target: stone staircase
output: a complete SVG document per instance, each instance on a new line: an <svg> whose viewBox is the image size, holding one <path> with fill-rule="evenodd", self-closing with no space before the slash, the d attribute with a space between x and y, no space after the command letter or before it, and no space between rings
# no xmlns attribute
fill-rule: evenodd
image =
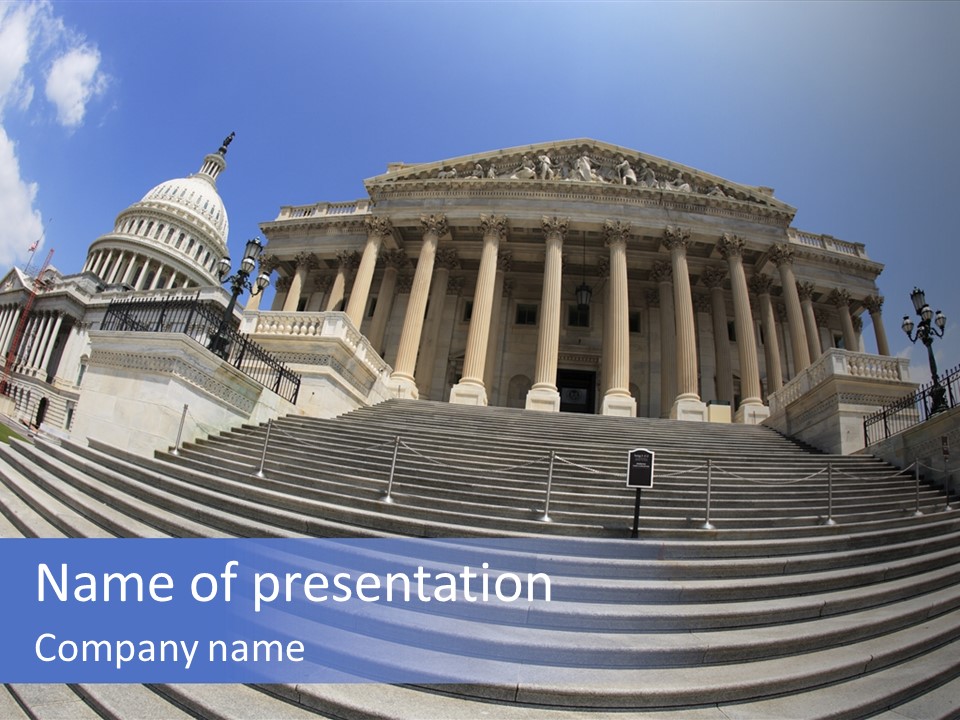
<svg viewBox="0 0 960 720"><path fill-rule="evenodd" d="M397 638L426 638L439 668L463 641L493 662L507 651L530 666L556 665L549 682L472 686L299 685L9 686L0 693L0 718L366 718L490 718L515 719L836 717L936 718L960 715L960 512L946 512L944 494L871 457L814 454L767 429L461 407L441 403L394 401L329 420L286 417L272 424L262 479L256 476L267 429L246 427L146 460L102 446L16 444L0 449L0 536L9 537L443 536L447 537L570 536L578 540L543 568L553 578L554 602L518 612L511 624L481 626L466 639L441 620L397 615L391 634ZM639 539L629 540L634 493L625 487L626 452L641 446L656 452L656 487L643 491ZM543 521L550 453L554 459L548 522ZM705 529L708 460L711 478L710 529ZM382 501L397 450L390 504ZM395 655L383 640L382 664Z"/></svg>

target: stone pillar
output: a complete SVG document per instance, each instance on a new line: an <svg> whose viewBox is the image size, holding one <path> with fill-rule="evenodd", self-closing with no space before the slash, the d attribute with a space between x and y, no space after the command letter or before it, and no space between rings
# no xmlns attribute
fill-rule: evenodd
<svg viewBox="0 0 960 720"><path fill-rule="evenodd" d="M487 346L487 354L484 365L484 386L487 393L488 403L492 401L491 395L494 391L494 375L499 355L502 330L501 326L502 302L505 291L505 274L511 270L512 256L508 251L501 251L498 256L492 301L489 340Z"/></svg>
<svg viewBox="0 0 960 720"><path fill-rule="evenodd" d="M137 254L132 254L129 262L121 280L121 284L129 284L133 275L137 260Z"/></svg>
<svg viewBox="0 0 960 720"><path fill-rule="evenodd" d="M783 244L774 246L771 252L771 258L779 270L786 309L795 375L799 374L810 365L810 357L805 333L801 307L795 277L792 270L793 252L789 246Z"/></svg>
<svg viewBox="0 0 960 720"><path fill-rule="evenodd" d="M889 356L890 354L889 346L882 319L882 307L884 300L883 296L875 295L871 295L864 298L864 304L870 314L874 329L878 355Z"/></svg>
<svg viewBox="0 0 960 720"><path fill-rule="evenodd" d="M148 258L144 258L144 261L136 278L133 284L134 289L139 291L143 289L143 283L149 270L149 267L152 261Z"/></svg>
<svg viewBox="0 0 960 720"><path fill-rule="evenodd" d="M852 316L852 322L855 333L857 352L863 352L862 334L863 324L862 316Z"/></svg>
<svg viewBox="0 0 960 720"><path fill-rule="evenodd" d="M562 247L569 220L565 218L543 216L541 222L545 238L545 255L543 284L538 333L538 341L534 382L526 397L525 407L532 410L558 412L560 405L560 397L556 384L559 347L559 335L562 307L561 297L562 273Z"/></svg>
<svg viewBox="0 0 960 720"><path fill-rule="evenodd" d="M293 279L289 276L278 277L275 284L276 292L271 307L271 311L282 311L290 287Z"/></svg>
<svg viewBox="0 0 960 720"><path fill-rule="evenodd" d="M360 329L378 256L383 239L391 235L392 231L392 226L387 218L371 217L366 219L367 240L360 260L348 303L346 309L346 313L356 329Z"/></svg>
<svg viewBox="0 0 960 720"><path fill-rule="evenodd" d="M811 364L817 360L822 353L817 319L813 307L812 296L815 288L812 282L797 282L797 291L801 304L807 343Z"/></svg>
<svg viewBox="0 0 960 720"><path fill-rule="evenodd" d="M458 383L451 389L450 403L485 406L489 403L484 378L495 293L499 247L501 241L505 239L508 224L506 217L497 215L491 216L481 214L480 223L483 233L483 244L464 359L463 374Z"/></svg>
<svg viewBox="0 0 960 720"><path fill-rule="evenodd" d="M391 385L396 396L416 399L419 395L414 377L424 318L437 247L440 237L446 234L448 230L445 214L421 215L421 223L424 229L423 240L418 260L405 316L394 370L391 376Z"/></svg>
<svg viewBox="0 0 960 720"><path fill-rule="evenodd" d="M112 264L112 266L107 269L107 273L106 283L109 285L115 283L124 259L126 257L126 253L121 251L118 255L116 259Z"/></svg>
<svg viewBox="0 0 960 720"><path fill-rule="evenodd" d="M301 252L295 258L295 271L291 279L289 288L285 297L282 309L283 312L294 312L297 310L306 278L308 273L316 264L316 260L312 254L305 252Z"/></svg>
<svg viewBox="0 0 960 720"><path fill-rule="evenodd" d="M384 254L384 263L385 267L377 297L377 302L369 331L369 340L375 351L382 355L384 351L383 346L385 331L392 308L397 285L398 274L400 269L407 266L409 262L404 252L400 250L391 250Z"/></svg>
<svg viewBox="0 0 960 720"><path fill-rule="evenodd" d="M731 414L733 411L733 379L727 318L726 304L722 284L727 273L721 268L714 266L707 266L701 276L702 281L710 290L711 306L715 351L717 400L731 405Z"/></svg>
<svg viewBox="0 0 960 720"><path fill-rule="evenodd" d="M859 351L859 347L849 308L850 295L846 289L834 289L830 294L829 299L838 309L840 317L844 343L844 349L856 352Z"/></svg>
<svg viewBox="0 0 960 720"><path fill-rule="evenodd" d="M63 317L63 313L57 312L55 321L52 329L49 334L49 340L43 353L39 366L42 379L46 381L46 375L49 374L47 367L50 361L53 350L56 343L57 336L61 328Z"/></svg>
<svg viewBox="0 0 960 720"><path fill-rule="evenodd" d="M664 232L663 243L670 250L672 267L677 335L677 387L678 393L671 409L671 419L702 421L706 420L706 406L700 399L698 391L698 368L694 317L691 290L686 255L686 250L690 234L688 230L668 226Z"/></svg>
<svg viewBox="0 0 960 720"><path fill-rule="evenodd" d="M359 265L359 254L354 251L341 251L336 254L338 261L338 269L324 307L327 312L334 311L339 304L344 300L348 275Z"/></svg>
<svg viewBox="0 0 960 720"><path fill-rule="evenodd" d="M772 284L772 277L763 275L754 275L751 281L751 289L757 294L760 306L761 324L764 338L765 363L767 382L767 394L780 390L783 385L778 338L773 307L770 297L770 291Z"/></svg>
<svg viewBox="0 0 960 720"><path fill-rule="evenodd" d="M459 269L460 265L456 250L451 248L441 248L436 253L434 274L419 352L415 375L420 394L429 399L433 380L437 349L451 270Z"/></svg>
<svg viewBox="0 0 960 720"><path fill-rule="evenodd" d="M735 322L741 379L741 400L734 417L737 423L757 424L769 416L769 409L763 404L759 376L758 358L755 337L754 323L750 306L747 282L742 262L743 240L738 236L725 233L718 244L718 250L727 259L732 288Z"/></svg>
<svg viewBox="0 0 960 720"><path fill-rule="evenodd" d="M651 278L658 283L658 291L657 304L659 308L660 340L660 399L661 417L668 418L676 393L676 371L677 367L675 319L671 264L664 261L655 261L651 269Z"/></svg>
<svg viewBox="0 0 960 720"><path fill-rule="evenodd" d="M25 364L27 368L36 368L41 353L46 341L50 322L50 315L47 313L41 313L38 318L37 328L34 337L34 341L27 356Z"/></svg>
<svg viewBox="0 0 960 720"><path fill-rule="evenodd" d="M606 383L607 388L602 401L601 414L636 417L636 400L630 395L630 357L628 280L626 250L630 229L629 223L607 220L604 225L605 242L609 250L609 272L608 305L605 326L609 326L609 332L605 334L603 354L608 360Z"/></svg>

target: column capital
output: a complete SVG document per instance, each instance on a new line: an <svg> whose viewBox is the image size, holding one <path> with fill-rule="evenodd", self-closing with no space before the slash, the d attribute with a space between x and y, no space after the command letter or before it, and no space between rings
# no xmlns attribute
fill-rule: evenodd
<svg viewBox="0 0 960 720"><path fill-rule="evenodd" d="M631 233L631 227L629 223L619 220L615 221L608 219L604 223L602 233L603 231L604 241L606 246L616 243L622 243L626 244Z"/></svg>
<svg viewBox="0 0 960 720"><path fill-rule="evenodd" d="M820 327L828 327L828 323L829 317L825 311L821 309L814 309L814 317L819 328Z"/></svg>
<svg viewBox="0 0 960 720"><path fill-rule="evenodd" d="M297 269L303 267L307 269L314 269L317 265L317 261L315 255L309 252L304 251L294 256L294 262Z"/></svg>
<svg viewBox="0 0 960 720"><path fill-rule="evenodd" d="M505 240L508 228L508 221L505 215L494 215L480 214L480 224L484 237L495 234L500 241Z"/></svg>
<svg viewBox="0 0 960 720"><path fill-rule="evenodd" d="M650 308L659 308L660 304L659 290L655 288L648 288L645 292L645 297L646 305Z"/></svg>
<svg viewBox="0 0 960 720"><path fill-rule="evenodd" d="M796 286L798 295L801 302L811 300L815 289L813 282L803 282L797 281Z"/></svg>
<svg viewBox="0 0 960 720"><path fill-rule="evenodd" d="M384 252L381 257L385 266L400 269L408 267L410 263L409 259L403 250L395 249Z"/></svg>
<svg viewBox="0 0 960 720"><path fill-rule="evenodd" d="M568 219L555 216L551 217L544 215L541 219L541 226L546 240L554 239L558 237L562 240L567 232L568 224Z"/></svg>
<svg viewBox="0 0 960 720"><path fill-rule="evenodd" d="M775 307L775 312L779 321L782 322L786 321L788 318L786 307L784 303L777 303Z"/></svg>
<svg viewBox="0 0 960 720"><path fill-rule="evenodd" d="M367 217L364 223L367 231L368 237L377 237L384 238L392 236L393 228L391 221L385 217L375 216Z"/></svg>
<svg viewBox="0 0 960 720"><path fill-rule="evenodd" d="M281 291L285 291L289 290L292 280L291 276L284 276L278 278L275 284L276 290Z"/></svg>
<svg viewBox="0 0 960 720"><path fill-rule="evenodd" d="M871 314L880 313L884 302L884 297L877 295L869 295L863 299L863 304Z"/></svg>
<svg viewBox="0 0 960 720"><path fill-rule="evenodd" d="M749 282L751 290L758 295L769 295L773 285L773 277L771 276L757 274L752 277Z"/></svg>
<svg viewBox="0 0 960 720"><path fill-rule="evenodd" d="M693 302L695 310L700 313L712 313L712 302L710 297L705 294L698 294L693 296Z"/></svg>
<svg viewBox="0 0 960 720"><path fill-rule="evenodd" d="M852 317L852 323L855 331L858 333L862 332L863 326L863 320L861 316L857 315Z"/></svg>
<svg viewBox="0 0 960 720"><path fill-rule="evenodd" d="M770 253L770 257L776 266L789 265L793 263L794 255L794 250L785 244L777 244L772 247Z"/></svg>
<svg viewBox="0 0 960 720"><path fill-rule="evenodd" d="M512 253L509 251L502 251L498 254L497 263L497 270L504 272L509 272L512 268Z"/></svg>
<svg viewBox="0 0 960 720"><path fill-rule="evenodd" d="M280 260L274 255L270 253L266 253L260 255L259 264L261 272L269 274L274 270L278 268L280 264Z"/></svg>
<svg viewBox="0 0 960 720"><path fill-rule="evenodd" d="M671 250L677 248L682 249L684 253L689 242L690 235L690 231L683 228L671 226L667 226L664 231L662 242L665 246Z"/></svg>
<svg viewBox="0 0 960 720"><path fill-rule="evenodd" d="M845 307L849 307L850 297L849 291L843 288L834 288L828 297L828 301L839 308Z"/></svg>
<svg viewBox="0 0 960 720"><path fill-rule="evenodd" d="M742 257L742 253L745 243L743 239L737 235L729 233L723 233L717 244L717 249L724 258L729 260L732 257Z"/></svg>
<svg viewBox="0 0 960 720"><path fill-rule="evenodd" d="M457 250L453 248L441 248L436 251L435 266L441 268L448 270L460 269L461 266Z"/></svg>
<svg viewBox="0 0 960 720"><path fill-rule="evenodd" d="M321 275L314 278L313 283L315 291L327 292L333 284L334 277L330 275Z"/></svg>
<svg viewBox="0 0 960 720"><path fill-rule="evenodd" d="M397 281L397 292L403 294L407 294L412 290L413 276L410 274L404 274L399 277Z"/></svg>
<svg viewBox="0 0 960 720"><path fill-rule="evenodd" d="M726 276L726 270L718 266L706 266L701 275L701 280L705 286L711 289L720 288Z"/></svg>
<svg viewBox="0 0 960 720"><path fill-rule="evenodd" d="M446 215L441 213L427 215L427 214L421 215L420 222L423 229L424 235L433 234L439 238L447 234L448 230L448 225Z"/></svg>
<svg viewBox="0 0 960 720"><path fill-rule="evenodd" d="M449 277L446 290L448 294L455 294L459 295L463 290L465 283L465 278L461 275Z"/></svg>
<svg viewBox="0 0 960 720"><path fill-rule="evenodd" d="M339 266L342 270L347 271L355 270L358 266L360 261L360 257L359 253L355 251L341 250L336 253L336 258Z"/></svg>
<svg viewBox="0 0 960 720"><path fill-rule="evenodd" d="M597 276L600 278L608 278L610 273L610 261L607 255L599 257L597 264Z"/></svg>
<svg viewBox="0 0 960 720"><path fill-rule="evenodd" d="M670 282L672 278L672 266L669 261L659 260L653 263L650 270L650 278L659 283Z"/></svg>

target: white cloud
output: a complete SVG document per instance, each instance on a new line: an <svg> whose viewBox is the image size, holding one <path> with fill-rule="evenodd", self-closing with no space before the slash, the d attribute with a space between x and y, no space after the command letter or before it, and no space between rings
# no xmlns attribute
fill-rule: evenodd
<svg viewBox="0 0 960 720"><path fill-rule="evenodd" d="M86 110L87 103L105 92L108 84L106 76L98 70L100 62L100 52L94 47L78 47L69 51L55 60L48 75L45 90L46 96L57 108L58 120L63 126L72 128L79 126L83 121Z"/></svg>
<svg viewBox="0 0 960 720"><path fill-rule="evenodd" d="M36 35L35 24L37 12L40 6L34 5L14 5L0 4L0 117L6 104L15 104L23 108L32 99L33 91L32 85L27 79L24 71L29 59L31 45Z"/></svg>
<svg viewBox="0 0 960 720"><path fill-rule="evenodd" d="M33 207L38 187L36 183L28 183L21 178L19 165L15 150L15 145L0 126L0 267L7 267L26 255L26 251L31 243L41 237L43 230L40 212Z"/></svg>

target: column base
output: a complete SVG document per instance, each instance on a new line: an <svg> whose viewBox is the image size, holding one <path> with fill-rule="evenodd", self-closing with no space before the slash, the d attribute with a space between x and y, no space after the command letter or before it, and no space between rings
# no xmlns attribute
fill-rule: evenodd
<svg viewBox="0 0 960 720"><path fill-rule="evenodd" d="M770 410L768 406L760 404L749 404L747 405L741 405L736 411L734 419L735 423L748 424L761 424L770 414Z"/></svg>
<svg viewBox="0 0 960 720"><path fill-rule="evenodd" d="M449 402L453 404L457 404L477 406L486 406L488 403L487 395L485 389L482 385L471 383L460 382L453 386L450 393Z"/></svg>
<svg viewBox="0 0 960 720"><path fill-rule="evenodd" d="M679 420L704 422L707 421L707 407L705 403L696 398L689 399L685 398L678 398L674 403L670 412L670 418Z"/></svg>
<svg viewBox="0 0 960 720"><path fill-rule="evenodd" d="M636 401L631 395L615 394L608 394L603 397L601 408L601 415L628 417L636 417Z"/></svg>
<svg viewBox="0 0 960 720"><path fill-rule="evenodd" d="M387 382L387 386L396 398L401 399L419 399L419 392L415 380L404 375L393 374Z"/></svg>
<svg viewBox="0 0 960 720"><path fill-rule="evenodd" d="M559 412L560 406L560 394L556 388L544 387L539 388L533 387L528 393L526 398L525 409L546 412Z"/></svg>

